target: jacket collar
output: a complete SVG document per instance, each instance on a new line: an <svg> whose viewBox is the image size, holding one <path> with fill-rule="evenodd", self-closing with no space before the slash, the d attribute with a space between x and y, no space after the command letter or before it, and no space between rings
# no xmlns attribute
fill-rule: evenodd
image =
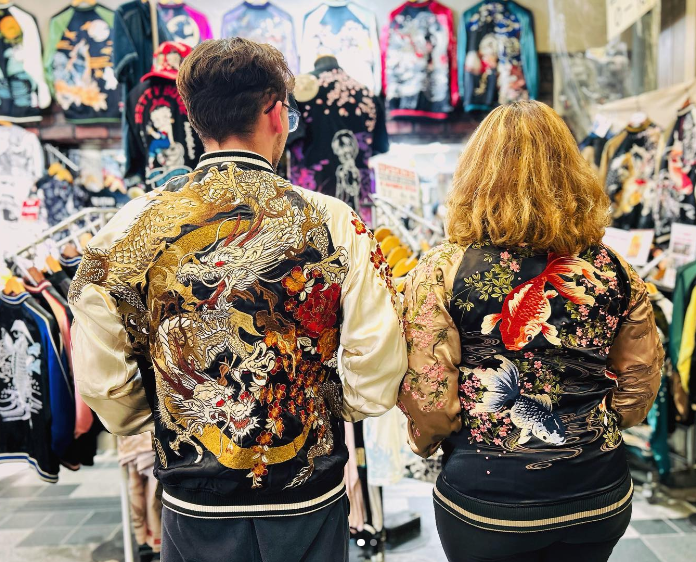
<svg viewBox="0 0 696 562"><path fill-rule="evenodd" d="M228 163L233 162L242 168L275 173L273 166L262 156L252 151L242 150L220 150L205 153L201 157L197 169L214 164Z"/></svg>

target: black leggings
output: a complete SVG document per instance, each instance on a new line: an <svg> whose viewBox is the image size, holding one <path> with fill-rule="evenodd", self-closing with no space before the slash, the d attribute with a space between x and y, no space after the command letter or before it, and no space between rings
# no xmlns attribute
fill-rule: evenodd
<svg viewBox="0 0 696 562"><path fill-rule="evenodd" d="M631 516L631 505L620 513L604 520L542 532L510 533L483 530L464 522L435 502L435 514L438 531L448 562L607 562L614 548L627 529Z"/></svg>

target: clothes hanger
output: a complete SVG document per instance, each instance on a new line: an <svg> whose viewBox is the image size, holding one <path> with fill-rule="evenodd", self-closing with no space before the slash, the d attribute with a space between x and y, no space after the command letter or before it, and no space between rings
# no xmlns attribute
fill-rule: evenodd
<svg viewBox="0 0 696 562"><path fill-rule="evenodd" d="M72 7L89 6L95 6L97 2L96 0L72 0L71 5Z"/></svg>
<svg viewBox="0 0 696 562"><path fill-rule="evenodd" d="M163 6L169 6L180 5L184 3L184 1L182 0L160 0L159 4Z"/></svg>
<svg viewBox="0 0 696 562"><path fill-rule="evenodd" d="M13 276L6 280L3 290L4 295L18 295L24 293L26 289L24 283L18 278Z"/></svg>
<svg viewBox="0 0 696 562"><path fill-rule="evenodd" d="M14 125L10 122L5 120L0 120L0 126L6 127L10 127ZM6 3L9 4L9 2Z"/></svg>

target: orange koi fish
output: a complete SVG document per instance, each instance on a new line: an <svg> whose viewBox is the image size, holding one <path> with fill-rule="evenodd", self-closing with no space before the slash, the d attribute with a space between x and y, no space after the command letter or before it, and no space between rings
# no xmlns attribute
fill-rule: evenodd
<svg viewBox="0 0 696 562"><path fill-rule="evenodd" d="M596 287L604 287L598 277L610 278L616 275L611 272L602 272L586 261L576 256L567 256L559 257L550 253L548 265L540 275L518 286L508 294L504 301L501 313L488 315L484 318L481 330L483 334L490 334L499 321L502 340L507 350L520 350L528 344L540 333L553 345L561 345L556 327L548 322L551 315L550 299L560 295L578 305L593 306L595 301L593 297L586 293L585 287L579 285L573 280L567 281L560 276L582 275ZM557 290L546 290L546 283L550 284Z"/></svg>

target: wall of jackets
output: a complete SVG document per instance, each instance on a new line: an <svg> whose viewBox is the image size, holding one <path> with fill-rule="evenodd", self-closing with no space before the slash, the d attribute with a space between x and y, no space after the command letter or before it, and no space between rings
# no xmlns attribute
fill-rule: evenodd
<svg viewBox="0 0 696 562"><path fill-rule="evenodd" d="M293 72L310 72L318 55L334 55L349 75L378 95L383 92L394 118L422 117L444 119L462 102L465 111L485 110L510 101L536 97L538 76L532 13L512 1L483 0L460 15L458 49L454 14L451 8L435 0L414 0L396 4L381 30L375 12L354 2L339 0L321 2L298 21L276 2L232 1L217 30L212 28L206 14L178 0L161 0L157 10L158 39L182 41L192 47L213 36L226 37L239 36L271 44L283 52ZM129 0L113 10L93 1L69 3L51 18L47 31L39 30L35 17L11 1L0 5L0 120L22 123L38 122L54 97L68 121L79 123L118 122L122 103L150 67L152 56L152 23L147 0ZM299 49L295 35L302 37ZM40 31L44 33L43 50Z"/></svg>

